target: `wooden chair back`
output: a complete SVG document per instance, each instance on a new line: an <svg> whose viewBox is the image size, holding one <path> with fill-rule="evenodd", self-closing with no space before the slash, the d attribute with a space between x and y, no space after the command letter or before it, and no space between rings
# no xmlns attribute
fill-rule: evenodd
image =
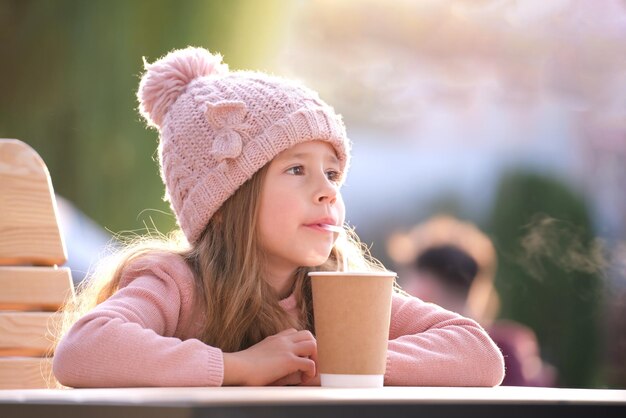
<svg viewBox="0 0 626 418"><path fill-rule="evenodd" d="M56 386L51 370L52 331L59 326L60 315L56 312L68 297L73 297L74 291L70 268L60 266L68 260L58 220L55 196L47 167L36 151L22 141L11 139L0 139L0 389L43 388Z"/></svg>

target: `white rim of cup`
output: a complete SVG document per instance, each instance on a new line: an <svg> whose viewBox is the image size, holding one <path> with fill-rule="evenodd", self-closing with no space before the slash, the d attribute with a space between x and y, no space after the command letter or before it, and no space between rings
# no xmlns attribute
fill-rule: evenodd
<svg viewBox="0 0 626 418"><path fill-rule="evenodd" d="M320 376L320 380L321 386L325 387L348 388L375 388L384 386L384 374L368 375L335 374L330 374L322 373Z"/></svg>

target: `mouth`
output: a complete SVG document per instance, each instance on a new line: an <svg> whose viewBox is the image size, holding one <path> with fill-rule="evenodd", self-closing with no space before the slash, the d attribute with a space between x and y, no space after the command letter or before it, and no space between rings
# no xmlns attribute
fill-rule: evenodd
<svg viewBox="0 0 626 418"><path fill-rule="evenodd" d="M321 221L305 225L307 227L318 230L323 231L325 231L337 233L341 233L344 229L342 227L337 225L331 220L328 221L326 220L322 221Z"/></svg>
<svg viewBox="0 0 626 418"><path fill-rule="evenodd" d="M332 224L318 224L318 226L322 229L333 232L335 232L339 233L343 231L343 228L339 226Z"/></svg>

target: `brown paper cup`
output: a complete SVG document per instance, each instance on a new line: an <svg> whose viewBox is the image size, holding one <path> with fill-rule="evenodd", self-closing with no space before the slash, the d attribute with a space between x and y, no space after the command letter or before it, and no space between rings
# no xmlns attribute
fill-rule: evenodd
<svg viewBox="0 0 626 418"><path fill-rule="evenodd" d="M318 365L322 386L347 387L382 387L385 372L391 308L391 296L395 274L391 272L311 272L315 327L318 355Z"/></svg>

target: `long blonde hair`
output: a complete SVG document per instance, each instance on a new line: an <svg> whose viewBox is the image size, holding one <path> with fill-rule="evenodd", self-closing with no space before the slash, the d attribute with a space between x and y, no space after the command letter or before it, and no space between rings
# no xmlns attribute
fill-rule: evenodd
<svg viewBox="0 0 626 418"><path fill-rule="evenodd" d="M79 286L76 298L67 302L63 309L64 320L56 342L80 317L115 293L118 289L123 272L137 259L161 252L178 254L185 260L193 273L195 284L194 312L204 312L202 331L199 339L226 352L240 351L253 345L265 338L290 327L313 330L313 322L311 288L307 275L309 271L337 270L346 257L351 269L362 271L384 270L383 265L371 256L366 246L360 243L354 231L349 229L335 244L327 261L318 267L300 267L295 273L293 292L299 309L299 315L295 317L286 312L279 304L279 297L264 278L265 262L263 252L256 234L258 221L258 206L262 183L267 171L267 164L235 192L211 219L197 244L190 247L179 231L167 236L136 239L113 256L115 260L105 259L95 272Z"/></svg>

